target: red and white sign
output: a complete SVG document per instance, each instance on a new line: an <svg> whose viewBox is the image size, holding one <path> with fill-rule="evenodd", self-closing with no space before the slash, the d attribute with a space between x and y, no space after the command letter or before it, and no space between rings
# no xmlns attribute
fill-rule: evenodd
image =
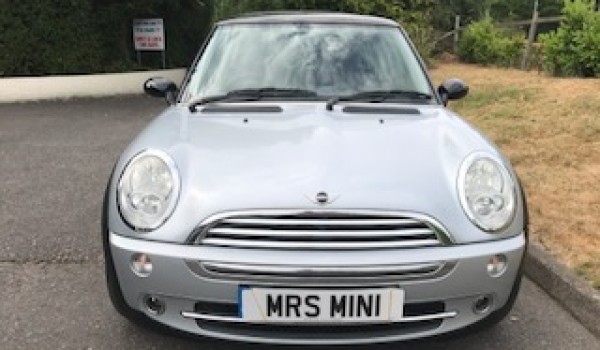
<svg viewBox="0 0 600 350"><path fill-rule="evenodd" d="M163 20L161 17L157 19L133 19L133 37L135 49L137 51L165 51L165 41Z"/></svg>

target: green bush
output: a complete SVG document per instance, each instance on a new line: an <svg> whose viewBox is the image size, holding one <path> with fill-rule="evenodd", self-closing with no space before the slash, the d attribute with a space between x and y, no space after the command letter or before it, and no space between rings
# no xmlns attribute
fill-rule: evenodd
<svg viewBox="0 0 600 350"><path fill-rule="evenodd" d="M216 18L220 19L234 16L242 13L258 11L287 10L319 10L356 13L386 17L394 20L400 23L406 31L418 51L426 62L432 55L434 47L434 33L431 24L431 14L438 6L435 0L318 0L220 0L216 8Z"/></svg>
<svg viewBox="0 0 600 350"><path fill-rule="evenodd" d="M588 0L565 1L565 6L563 10L564 17L558 29L554 32L539 36L543 47L543 66L545 70L556 76L574 76L589 77L600 76L600 12L594 11L593 1Z"/></svg>
<svg viewBox="0 0 600 350"><path fill-rule="evenodd" d="M91 6L89 2L74 2L67 7L59 0L48 0L46 1L7 1L0 14L0 71L0 75L25 75L54 74L68 72L78 73L99 68L100 64L98 34L89 27L88 22Z"/></svg>
<svg viewBox="0 0 600 350"><path fill-rule="evenodd" d="M102 72L115 72L139 69L159 68L162 64L160 53L143 53L142 65L138 65L132 41L132 19L137 18L164 18L166 41L166 62L168 67L179 67L189 65L211 26L212 6L194 0L28 0L0 0L0 76L37 76L51 74L80 74Z"/></svg>
<svg viewBox="0 0 600 350"><path fill-rule="evenodd" d="M509 66L514 66L518 63L521 56L524 45L524 34L514 32L510 32L495 25L492 19L488 18L483 20L471 23L461 36L458 47L458 56L464 62L488 65Z"/></svg>

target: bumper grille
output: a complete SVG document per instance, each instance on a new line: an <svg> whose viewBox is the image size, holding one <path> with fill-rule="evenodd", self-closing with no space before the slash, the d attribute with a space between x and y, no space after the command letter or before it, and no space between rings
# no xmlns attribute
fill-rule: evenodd
<svg viewBox="0 0 600 350"><path fill-rule="evenodd" d="M288 325L245 323L238 319L238 305L206 302L197 302L193 313L182 312L183 317L195 319L199 327L206 330L219 333L271 339L319 340L331 341L357 338L361 339L414 334L431 331L439 327L445 319L455 317L456 313L446 311L445 302L409 303L404 306L404 322L389 324L341 325L329 325L325 324L319 325L301 324L292 326Z"/></svg>
<svg viewBox="0 0 600 350"><path fill-rule="evenodd" d="M259 212L227 213L216 216L203 223L192 238L192 243L200 245L239 248L289 249L324 250L356 250L412 248L444 245L451 242L444 229L432 219L421 215L366 211L355 212L339 211L263 211Z"/></svg>
<svg viewBox="0 0 600 350"><path fill-rule="evenodd" d="M300 265L259 265L187 260L186 263L190 270L199 276L219 280L236 281L245 283L260 282L264 284L279 284L284 283L298 285L336 285L353 286L359 283L369 283L374 285L396 283L400 281L429 280L440 278L448 274L456 265L454 261L423 263L400 265L376 265L322 266Z"/></svg>

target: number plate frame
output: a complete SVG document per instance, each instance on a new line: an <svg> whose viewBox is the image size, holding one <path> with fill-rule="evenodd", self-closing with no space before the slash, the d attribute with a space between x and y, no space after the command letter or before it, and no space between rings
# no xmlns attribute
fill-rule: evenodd
<svg viewBox="0 0 600 350"><path fill-rule="evenodd" d="M240 287L238 298L239 317L244 321L252 323L333 324L362 323L389 323L396 322L402 319L405 294L403 289L397 288L334 289L301 289L245 287Z"/></svg>

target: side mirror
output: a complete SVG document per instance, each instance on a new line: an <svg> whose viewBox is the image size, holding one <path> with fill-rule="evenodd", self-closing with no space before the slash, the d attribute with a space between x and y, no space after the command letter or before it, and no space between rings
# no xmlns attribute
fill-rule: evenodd
<svg viewBox="0 0 600 350"><path fill-rule="evenodd" d="M150 96L166 98L166 99L169 104L173 104L176 102L177 94L177 87L174 82L166 78L158 77L154 77L147 80L144 84L144 92Z"/></svg>
<svg viewBox="0 0 600 350"><path fill-rule="evenodd" d="M451 78L445 80L438 88L438 92L442 98L444 105L447 105L448 101L461 99L467 95L469 91L469 87L465 82L460 79L455 78Z"/></svg>

